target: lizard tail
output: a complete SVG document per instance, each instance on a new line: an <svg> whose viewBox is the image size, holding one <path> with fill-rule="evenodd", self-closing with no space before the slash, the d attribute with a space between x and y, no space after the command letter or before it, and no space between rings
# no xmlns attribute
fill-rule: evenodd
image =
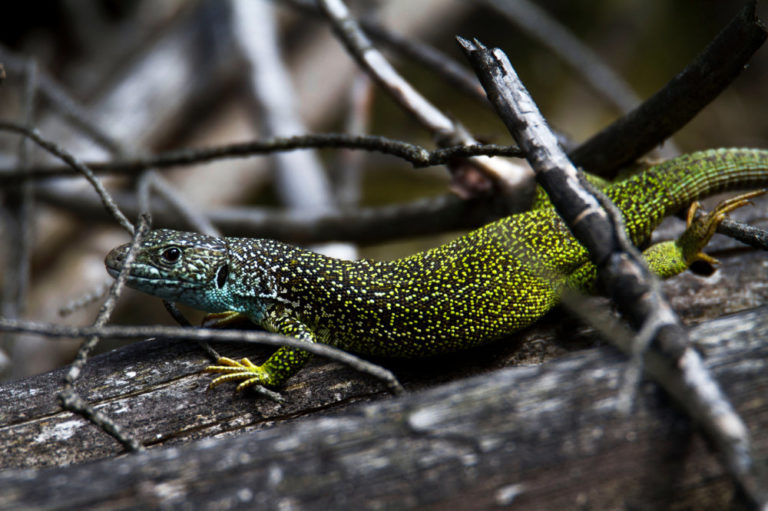
<svg viewBox="0 0 768 511"><path fill-rule="evenodd" d="M647 239L664 217L677 212L694 201L722 191L750 189L768 187L768 150L754 149L713 149L680 156L651 168L626 180L608 187L606 192L624 214L630 235L634 241Z"/></svg>

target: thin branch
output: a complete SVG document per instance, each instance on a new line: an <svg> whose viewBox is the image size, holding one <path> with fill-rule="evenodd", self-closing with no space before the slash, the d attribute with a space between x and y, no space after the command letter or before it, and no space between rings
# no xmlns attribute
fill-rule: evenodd
<svg viewBox="0 0 768 511"><path fill-rule="evenodd" d="M435 197L418 199L410 202L383 206L358 208L336 212L302 212L271 208L233 207L201 211L226 235L271 238L302 244L346 240L362 243L379 243L386 240L444 232L448 230L475 228L508 214L503 198L496 196L461 199L451 193ZM63 191L39 190L38 198L51 205L65 208L69 213L87 217L91 221L112 222L112 218L103 208L98 198L81 191ZM151 205L156 226L185 230L189 227L174 211L159 201ZM114 197L121 209L131 216L137 215L139 210L135 195L116 191Z"/></svg>
<svg viewBox="0 0 768 511"><path fill-rule="evenodd" d="M389 390L395 394L402 394L405 390L390 371L343 351L324 344L307 342L299 339L266 332L235 330L220 330L216 329L149 326L140 326L134 327L107 325L100 327L93 326L81 327L0 318L0 331L32 333L54 338L70 338L94 336L122 339L151 338L166 339L179 339L234 342L240 342L281 347L285 346L298 349L342 363L385 382Z"/></svg>
<svg viewBox="0 0 768 511"><path fill-rule="evenodd" d="M101 199L103 204L117 222L127 231L133 235L134 230L130 221L123 215L99 180L88 167L81 162L73 155L64 149L50 141L42 137L36 129L29 129L15 123L0 121L0 130L12 131L23 135L31 139L41 147L65 162L79 173L83 175L96 191Z"/></svg>
<svg viewBox="0 0 768 511"><path fill-rule="evenodd" d="M410 39L388 29L372 19L367 18L360 21L361 25L365 31L374 40L402 55L411 59L427 68L467 95L485 106L489 106L485 93L476 77L473 73L444 53L431 46L416 40Z"/></svg>
<svg viewBox="0 0 768 511"><path fill-rule="evenodd" d="M727 218L717 226L717 232L723 234L755 248L768 251L768 231Z"/></svg>
<svg viewBox="0 0 768 511"><path fill-rule="evenodd" d="M478 143L459 123L452 120L433 105L402 77L375 47L357 22L351 15L343 0L318 0L318 5L325 14L339 39L358 64L407 112L431 132L439 146L472 145ZM503 159L490 160L482 155L462 161L452 161L449 165L454 181L454 190L468 198L484 192L494 184L498 184L502 191L510 200L510 211L521 211L529 208L535 192L535 185L529 170Z"/></svg>
<svg viewBox="0 0 768 511"><path fill-rule="evenodd" d="M57 396L63 408L78 414L101 428L119 442L130 451L138 451L143 449L141 443L134 437L124 431L122 427L111 419L88 404L76 391L75 384L81 374L90 353L100 340L99 334L90 334L80 347L74 360L64 378L64 386ZM102 305L92 328L97 330L103 327L110 318L140 244L150 227L149 218L145 215L141 215L137 227L134 232L131 244L120 272L110 290L108 297Z"/></svg>
<svg viewBox="0 0 768 511"><path fill-rule="evenodd" d="M294 88L288 71L281 55L275 8L269 1L235 0L229 3L232 9L232 31L237 41L237 45L249 67L247 92L260 111L254 117L265 136L285 136L297 133L305 133L307 129L297 111ZM327 173L316 151L287 152L274 153L271 158L275 189L280 202L291 209L306 212L319 210L332 211L339 208ZM337 258L354 259L358 257L357 248L349 244L336 243L313 247L315 251Z"/></svg>
<svg viewBox="0 0 768 511"><path fill-rule="evenodd" d="M211 236L220 236L220 232L214 225L205 213L199 207L188 203L188 201L178 193L173 186L158 173L151 169L146 175L148 182L149 188L162 198L163 200L178 217L195 231ZM148 201L147 210L149 212L153 211L151 207L151 201Z"/></svg>
<svg viewBox="0 0 768 511"><path fill-rule="evenodd" d="M483 90L474 74L449 56L434 47L417 40L409 39L387 28L371 17L363 17L360 21L360 25L371 39L392 50L397 54L409 58L435 73L469 96L485 105L490 106ZM314 1L300 0L284 0L280 3L290 4L294 9L299 10L305 14L315 16L322 14Z"/></svg>
<svg viewBox="0 0 768 511"><path fill-rule="evenodd" d="M104 281L92 290L83 295L71 300L60 308L58 312L60 316L65 317L101 299L108 292L111 287L112 280L110 278L109 281Z"/></svg>
<svg viewBox="0 0 768 511"><path fill-rule="evenodd" d="M163 299L162 301L164 306L166 310L177 323L181 326L187 328L192 328L193 326L189 320L183 315L176 305L176 304L167 300ZM219 354L214 351L209 351L206 349L210 357L214 360L219 359Z"/></svg>
<svg viewBox="0 0 768 511"><path fill-rule="evenodd" d="M182 327L189 328L193 328L192 324L187 319L178 308L175 303L166 300L162 300L164 306L166 310L177 323ZM199 346L204 350L211 360L215 361L220 357L219 353L215 350L206 342L202 341L198 341Z"/></svg>
<svg viewBox="0 0 768 511"><path fill-rule="evenodd" d="M750 0L740 12L692 62L661 89L634 110L613 123L569 153L570 160L592 174L608 175L626 166L662 142L685 125L728 86L747 65L751 57L763 43L768 35L764 26L756 17L756 1Z"/></svg>
<svg viewBox="0 0 768 511"><path fill-rule="evenodd" d="M138 215L150 215L151 219L152 186L151 171L147 171L140 173L135 184L135 195L138 206Z"/></svg>
<svg viewBox="0 0 768 511"><path fill-rule="evenodd" d="M638 333L632 332L624 322L620 321L609 307L597 298L586 297L582 294L566 287L561 297L561 302L563 306L595 330L605 339L609 339L612 344L631 357L630 362L624 372L622 385L618 392L616 409L625 414L630 413L635 400L635 396L644 369L651 374L657 373L661 374L665 372L666 361L655 352L647 349L657 332L660 325L655 321L646 321ZM636 358L640 358L642 363L637 363Z"/></svg>
<svg viewBox="0 0 768 511"><path fill-rule="evenodd" d="M281 137L203 148L172 150L155 155L109 162L89 162L85 164L97 174L123 174L132 175L151 168L163 168L205 163L223 159L246 158L281 151L316 148L339 148L356 149L382 153L400 158L410 163L415 167L425 167L445 164L454 159L479 155L494 156L523 157L518 147L492 144L460 145L430 150L420 146L381 136L370 135L364 136L330 133ZM0 169L0 185L6 185L29 179L42 179L76 175L69 166L31 166L28 173L7 169Z"/></svg>
<svg viewBox="0 0 768 511"><path fill-rule="evenodd" d="M362 68L366 70L373 80L379 85L406 111L412 114L420 124L424 126L440 140L452 140L452 145L465 142L467 137L463 136L459 139L459 133L453 121L445 115L410 85L374 46L351 15L345 4L340 0L319 0L318 4L327 17L339 39Z"/></svg>

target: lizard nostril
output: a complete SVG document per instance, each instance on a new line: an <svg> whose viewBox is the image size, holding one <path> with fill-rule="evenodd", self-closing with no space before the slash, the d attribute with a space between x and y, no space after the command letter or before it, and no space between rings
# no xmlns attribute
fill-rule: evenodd
<svg viewBox="0 0 768 511"><path fill-rule="evenodd" d="M115 249L108 254L106 258L106 264L114 266L122 266L126 256L125 250Z"/></svg>

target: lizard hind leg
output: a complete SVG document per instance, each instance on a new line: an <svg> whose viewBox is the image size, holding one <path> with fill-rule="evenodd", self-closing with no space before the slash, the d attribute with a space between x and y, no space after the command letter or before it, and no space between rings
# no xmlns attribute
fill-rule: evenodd
<svg viewBox="0 0 768 511"><path fill-rule="evenodd" d="M714 265L720 264L717 260L702 252L703 249L715 233L718 226L726 217L728 213L744 206L753 204L749 199L765 194L768 190L757 190L721 201L714 210L707 214L695 216L700 207L698 202L693 203L687 213L687 229L679 239L679 243L687 248L687 256L690 260L689 264L696 261L702 261Z"/></svg>
<svg viewBox="0 0 768 511"><path fill-rule="evenodd" d="M701 261L714 265L718 264L717 260L702 251L715 233L718 226L731 211L752 203L749 199L766 193L765 189L741 195L722 201L709 213L696 215L700 207L698 203L693 203L688 211L687 220L687 228L677 240L654 244L643 252L645 258L651 270L662 278L668 278L683 272L694 262Z"/></svg>

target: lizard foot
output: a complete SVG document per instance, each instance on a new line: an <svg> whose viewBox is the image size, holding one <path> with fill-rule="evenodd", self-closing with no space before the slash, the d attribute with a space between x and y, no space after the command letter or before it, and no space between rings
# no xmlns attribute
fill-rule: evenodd
<svg viewBox="0 0 768 511"><path fill-rule="evenodd" d="M694 202L689 209L687 215L687 228L680 239L681 244L688 249L691 254L688 262L701 261L713 265L719 265L718 260L702 252L704 248L716 231L719 224L726 218L727 214L737 209L753 203L749 199L765 194L768 190L759 190L740 195L720 202L711 212L697 216L700 206L699 202Z"/></svg>
<svg viewBox="0 0 768 511"><path fill-rule="evenodd" d="M244 358L239 361L234 360L227 357L221 357L215 362L219 365L212 365L205 368L203 372L212 373L219 373L223 374L210 382L209 387L210 389L223 383L241 381L236 388L237 393L238 392L255 385L270 386L272 383L272 375L265 369L252 363L248 358Z"/></svg>

